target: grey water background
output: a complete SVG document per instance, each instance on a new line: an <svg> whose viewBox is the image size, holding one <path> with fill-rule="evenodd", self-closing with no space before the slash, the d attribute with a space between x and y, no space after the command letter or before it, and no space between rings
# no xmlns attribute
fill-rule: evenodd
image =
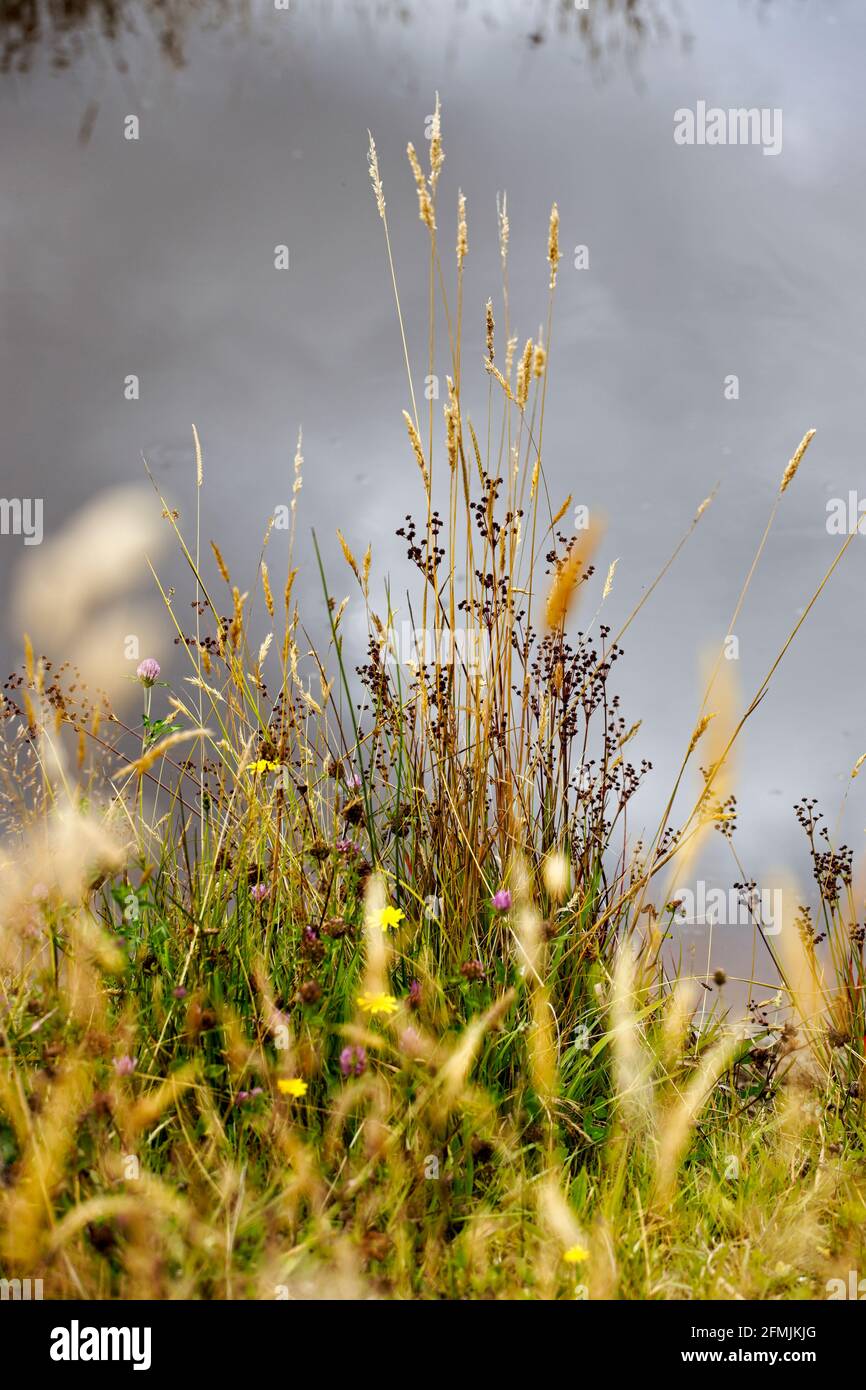
<svg viewBox="0 0 866 1390"><path fill-rule="evenodd" d="M0 393L4 495L44 497L46 538L99 489L142 477L142 453L189 530L195 497L191 421L204 442L203 536L218 539L236 582L248 588L268 515L289 497L297 427L304 428L300 596L314 631L324 610L307 534L317 528L334 594L352 593L345 625L354 658L363 652L363 617L333 535L339 524L357 554L371 541L379 595L389 574L396 594L408 575L395 528L422 500L400 413L409 402L385 253L366 168L367 127L377 140L416 382L426 369L426 241L404 152L408 138L425 152L424 123L440 91L446 154L439 204L443 246L451 246L458 185L469 199L464 375L470 415L484 421L483 302L499 290L495 195L508 192L512 320L523 342L546 314L548 208L559 201L562 246L543 457L554 503L570 494L608 516L599 569L620 558L604 617L616 630L718 481L721 491L674 569L628 633L615 677L627 721L644 720L630 753L653 759L653 778L630 811L630 835L653 826L699 710L698 653L722 638L788 459L808 426L819 431L781 511L737 629L741 696L752 696L840 543L826 532L826 501L864 487L864 401L865 9L854 0L751 0L626 6L591 0L592 44L569 6L530 0L298 4L283 12L262 3L187 8L180 40L161 42L146 9L131 7L116 42L91 31L61 67L46 42L0 75ZM863 711L865 542L857 539L786 657L743 739L737 786L743 868L762 885L784 863L804 882L809 860L791 806L803 794L820 796L833 828L848 789L839 835L862 861L865 781L850 782L850 768L866 747ZM756 147L678 147L673 140L674 111L697 104L782 108L783 152L773 159ZM720 842L694 871L725 886L741 875ZM37 560L17 536L1 538L0 581ZM19 659L18 637L7 620L3 650L8 668ZM181 592L189 577L169 556L163 571ZM290 270L274 270L274 245L290 246ZM589 246L589 269L572 269L574 245ZM140 376L140 400L124 400L124 377ZM139 115L140 140L124 140L126 115ZM739 400L725 400L724 378L739 376ZM275 532L270 565L280 572Z"/></svg>

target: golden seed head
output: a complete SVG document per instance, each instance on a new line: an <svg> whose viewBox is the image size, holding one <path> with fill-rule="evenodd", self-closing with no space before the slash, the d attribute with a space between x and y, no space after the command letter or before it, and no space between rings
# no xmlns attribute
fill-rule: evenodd
<svg viewBox="0 0 866 1390"><path fill-rule="evenodd" d="M227 584L231 584L230 575L220 550L215 541L211 540L210 544L221 576Z"/></svg>
<svg viewBox="0 0 866 1390"><path fill-rule="evenodd" d="M414 145L410 142L407 147L407 154L416 184L419 204L419 217L432 233L435 229L435 222L432 205L425 178Z"/></svg>
<svg viewBox="0 0 866 1390"><path fill-rule="evenodd" d="M607 598L612 589L613 581L618 563L618 558L614 559L609 568L604 587L602 596L603 600Z"/></svg>
<svg viewBox="0 0 866 1390"><path fill-rule="evenodd" d="M431 125L430 156L430 188L434 193L444 160L444 152L441 136L441 112L439 96L437 91Z"/></svg>
<svg viewBox="0 0 866 1390"><path fill-rule="evenodd" d="M468 251L468 234L466 218L466 199L460 190L458 196L458 221L456 249L458 268L462 268L463 263Z"/></svg>
<svg viewBox="0 0 866 1390"><path fill-rule="evenodd" d="M241 595L238 588L233 586L233 617L229 631L231 645L234 650L238 649L243 631L243 610L246 594Z"/></svg>
<svg viewBox="0 0 866 1390"><path fill-rule="evenodd" d="M360 570L353 554L341 530L338 527L336 532L342 551L344 558L354 574L360 585L362 583Z"/></svg>
<svg viewBox="0 0 866 1390"><path fill-rule="evenodd" d="M787 466L782 478L780 486L780 495L784 492L793 480L805 453L816 432L814 428L807 431Z"/></svg>
<svg viewBox="0 0 866 1390"><path fill-rule="evenodd" d="M561 254L559 246L559 216L557 204L554 203L551 210L549 226L548 249L547 258L550 264L551 270L549 286L551 290L555 288L558 264L561 258Z"/></svg>
<svg viewBox="0 0 866 1390"><path fill-rule="evenodd" d="M531 371L533 352L533 343L531 338L526 341L522 356L518 365L516 391L517 401L520 408L524 409L527 401Z"/></svg>
<svg viewBox="0 0 866 1390"><path fill-rule="evenodd" d="M369 143L368 160L368 165L380 218L385 221L385 202L382 184L379 170L377 153L374 140L370 131L368 130Z"/></svg>
<svg viewBox="0 0 866 1390"><path fill-rule="evenodd" d="M197 428L193 422L192 428L194 439L196 463L196 481L197 487L201 487L203 483L203 463L201 446Z"/></svg>
<svg viewBox="0 0 866 1390"><path fill-rule="evenodd" d="M294 581L297 573L297 566L289 572L286 583L283 596L284 600L284 606L288 614Z"/></svg>
<svg viewBox="0 0 866 1390"><path fill-rule="evenodd" d="M501 386L509 400L516 404L516 399L506 379L490 359L487 359L484 365L489 374L493 376Z"/></svg>
<svg viewBox="0 0 866 1390"><path fill-rule="evenodd" d="M536 458L533 469L530 490L530 501L534 498L540 471L540 460Z"/></svg>
<svg viewBox="0 0 866 1390"><path fill-rule="evenodd" d="M584 569L588 564L605 528L600 521L592 519L589 527L571 546L564 559L558 565L546 604L545 618L548 629L554 631L563 627Z"/></svg>
<svg viewBox="0 0 866 1390"><path fill-rule="evenodd" d="M716 713L714 712L701 718L692 735L687 756L689 756L703 735L711 721L716 717Z"/></svg>
<svg viewBox="0 0 866 1390"><path fill-rule="evenodd" d="M261 566L264 596L268 613L273 619L274 615L274 602L269 580L269 574L267 564L263 559Z"/></svg>
<svg viewBox="0 0 866 1390"><path fill-rule="evenodd" d="M429 492L430 485L422 443L415 425L408 413L404 409L403 414L412 447L425 485L425 489Z"/></svg>
<svg viewBox="0 0 866 1390"><path fill-rule="evenodd" d="M551 852L544 861L542 871L544 884L550 896L557 901L561 901L566 897L569 883L570 869L568 858L562 851L557 850Z"/></svg>
<svg viewBox="0 0 866 1390"><path fill-rule="evenodd" d="M292 487L293 497L291 505L292 511L295 511L296 499L296 494L302 489L303 483L301 470L304 462L302 451L302 430L299 428L296 450L293 463L294 478Z"/></svg>
<svg viewBox="0 0 866 1390"><path fill-rule="evenodd" d="M507 195L503 192L501 202L497 193L497 208L499 235L499 245L501 262L503 273L506 270L510 229L507 211Z"/></svg>
<svg viewBox="0 0 866 1390"><path fill-rule="evenodd" d="M444 407L446 430L446 443L449 466L452 471L456 470L458 459L457 434L457 403L451 402Z"/></svg>

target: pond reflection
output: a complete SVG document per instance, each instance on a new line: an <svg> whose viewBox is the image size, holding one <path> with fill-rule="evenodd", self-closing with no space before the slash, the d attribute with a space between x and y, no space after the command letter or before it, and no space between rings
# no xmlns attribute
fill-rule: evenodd
<svg viewBox="0 0 866 1390"><path fill-rule="evenodd" d="M155 45L167 64L181 69L189 60L191 32L204 28L227 27L240 36L263 29L266 20L282 9L299 21L332 21L339 10L351 12L363 24L411 26L416 15L413 0L348 0L345 5L324 0L302 5L299 0L276 0L271 4L252 4L245 0L4 0L0 7L0 72L27 72L43 55L56 70L67 69L85 55L102 56L107 52L119 71L127 71L129 50L138 38ZM550 41L575 41L591 61L599 64L619 56L631 62L644 42L675 39L686 44L689 39L676 6L665 0L597 0L581 9L580 0L526 0L518 5L476 6L491 27L523 20L527 45L536 48ZM453 14L470 11L475 0L454 0Z"/></svg>

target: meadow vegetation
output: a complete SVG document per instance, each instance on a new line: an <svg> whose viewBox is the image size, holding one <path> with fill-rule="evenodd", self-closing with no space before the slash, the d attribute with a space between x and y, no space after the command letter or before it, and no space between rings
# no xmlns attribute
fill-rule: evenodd
<svg viewBox="0 0 866 1390"><path fill-rule="evenodd" d="M727 1003L724 974L695 980L682 965L673 888L695 877L703 845L720 834L737 847L734 754L802 618L752 697L740 703L721 651L708 663L703 700L673 770L631 757L639 725L615 694L623 638L696 528L712 522L706 498L658 576L617 632L604 620L616 565L594 568L605 528L594 513L575 531L572 500L549 497L542 458L560 251L557 207L548 217L543 333L521 339L508 307L508 206L498 207L500 291L485 307L485 360L463 358L463 268L470 249L467 202L457 194L455 237L444 252L443 149L438 102L425 165L409 146L429 279L429 361L410 363L375 143L368 158L406 370L405 462L418 473L420 512L399 524L415 586L399 603L367 553L338 532L345 571L328 575L317 545L326 638L314 646L296 599L295 532L303 501L303 440L294 459L288 533L270 524L257 562L240 578L202 535L207 466L196 433L195 508L190 525L154 487L152 522L126 494L98 503L59 540L47 542L17 599L26 657L3 693L3 832L0 905L0 1275L43 1279L47 1298L824 1298L828 1280L864 1268L863 949L849 848L833 843L812 800L799 808L813 881L810 907L790 880L781 932L770 936L755 913L752 980L742 983L745 1018ZM119 682L117 630L145 632L116 593L118 574L156 551L155 528L170 534L188 564L191 591L181 598L152 571L165 611L131 682ZM636 834L629 803L648 777L667 787L659 824ZM347 602L364 607L370 644L356 670L342 636ZM729 630L733 630L769 532L813 433L792 454ZM472 421L462 399L466 374L485 389L486 419ZM426 637L408 661L399 636L405 618ZM161 671L173 641L185 664L170 684ZM448 361L439 399L418 388ZM805 612L818 598L852 538L847 537ZM122 711L130 687L141 699L134 717Z"/></svg>

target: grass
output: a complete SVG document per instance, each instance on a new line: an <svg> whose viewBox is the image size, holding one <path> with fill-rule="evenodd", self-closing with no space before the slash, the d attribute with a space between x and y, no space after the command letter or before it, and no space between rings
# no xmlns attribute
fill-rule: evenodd
<svg viewBox="0 0 866 1390"><path fill-rule="evenodd" d="M457 198L456 267L440 254L442 145L437 102L427 171L408 150L426 246L430 312L428 380L448 361L440 396L422 395L407 349L375 145L368 156L407 371L406 466L418 468L421 513L399 527L416 580L404 603L374 598L374 561L338 532L348 580L365 612L370 643L360 669L351 670L342 636L345 608L315 547L329 632L316 650L295 598L295 534L305 464L299 435L285 549L272 517L248 593L232 579L217 543L201 543L205 465L196 431L195 516L188 534L164 497L154 503L189 565L195 614L190 632L152 565L171 631L187 666L171 685L147 662L140 669L141 717L127 722L103 608L119 573L156 547L151 525L126 496L107 502L46 551L18 603L23 627L47 626L54 646L73 631L83 673L26 650L3 700L4 831L0 952L0 1274L42 1278L49 1298L811 1298L862 1265L864 1220L863 951L848 847L834 845L812 800L798 807L813 871L815 903L803 905L791 878L779 935L760 919L737 844L733 757L802 618L742 712L722 652L714 660L658 825L635 839L628 806L652 767L631 757L636 732L614 690L623 637L707 512L710 498L619 632L603 621L617 566L594 572L604 522L549 497L542 459L560 249L556 206L549 219L544 340L519 339L509 311L507 206L499 206L500 304L486 306L485 421L472 424L464 399L463 283L470 238L464 195ZM682 970L675 884L692 881L708 839L725 838L752 914L753 964L745 1025L727 1006L724 975L696 980ZM813 434L793 454L732 619L734 629L774 519ZM804 612L820 597L852 538L847 538ZM404 623L427 634L407 653Z"/></svg>

